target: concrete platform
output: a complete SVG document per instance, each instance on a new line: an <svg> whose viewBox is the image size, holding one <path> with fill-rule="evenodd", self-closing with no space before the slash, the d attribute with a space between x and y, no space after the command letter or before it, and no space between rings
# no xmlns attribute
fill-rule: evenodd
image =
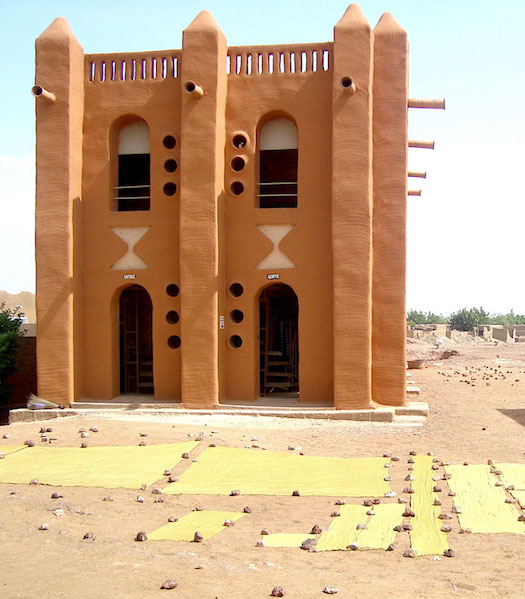
<svg viewBox="0 0 525 599"><path fill-rule="evenodd" d="M416 402L410 403L406 406L396 406L362 410L337 410L327 407L297 407L262 405L248 407L242 406L222 405L215 409L189 409L180 404L144 404L136 401L127 403L121 402L79 402L72 408L35 410L26 408L11 410L9 416L9 423L40 421L73 416L94 418L117 412L121 412L125 414L157 416L204 415L252 416L254 417L267 416L287 418L299 418L380 422L384 423L396 422L398 418L416 417L425 419L428 414L428 405L423 402Z"/></svg>

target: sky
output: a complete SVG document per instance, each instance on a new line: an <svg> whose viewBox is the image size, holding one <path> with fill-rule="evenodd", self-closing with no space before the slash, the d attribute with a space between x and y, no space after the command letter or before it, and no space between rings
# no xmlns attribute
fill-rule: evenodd
<svg viewBox="0 0 525 599"><path fill-rule="evenodd" d="M409 139L435 140L435 150L409 149L409 170L427 170L427 179L409 179L409 189L422 189L422 197L408 197L407 244L407 308L448 314L463 307L482 306L491 313L510 311L525 313L525 35L525 1L512 0L361 0L360 6L373 27L383 12L390 11L407 31L410 44L410 98L446 98L446 111L409 109ZM256 0L122 1L0 0L0 52L3 57L0 102L0 287L12 293L35 290L34 259L34 100L29 91L34 83L34 40L58 15L66 18L87 54L180 48L182 31L203 8L211 10L232 46L332 41L333 27L348 6L344 0Z"/></svg>

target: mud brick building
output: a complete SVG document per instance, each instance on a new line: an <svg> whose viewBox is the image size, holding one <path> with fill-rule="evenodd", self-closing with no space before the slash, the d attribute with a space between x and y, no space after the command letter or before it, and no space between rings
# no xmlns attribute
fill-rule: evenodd
<svg viewBox="0 0 525 599"><path fill-rule="evenodd" d="M285 394L307 402L324 402L342 409L368 408L377 404L405 404L405 266L407 175L407 34L387 12L372 29L357 5L351 5L336 25L332 42L292 45L231 47L210 12L204 11L183 31L182 50L116 54L86 54L63 18L56 19L37 39L35 95L37 108L37 343L39 396L66 405L83 398L104 400L127 394L151 394L153 401L175 401L191 407L212 407L229 400L255 400L261 396Z"/></svg>

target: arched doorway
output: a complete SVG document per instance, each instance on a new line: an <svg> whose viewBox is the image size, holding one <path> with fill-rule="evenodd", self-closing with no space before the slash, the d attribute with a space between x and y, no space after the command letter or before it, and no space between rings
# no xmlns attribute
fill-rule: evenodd
<svg viewBox="0 0 525 599"><path fill-rule="evenodd" d="M134 285L123 290L120 296L119 303L120 349L120 393L125 394L153 394L154 390L153 379L152 313L152 303L148 293L142 286Z"/></svg>
<svg viewBox="0 0 525 599"><path fill-rule="evenodd" d="M285 284L277 283L265 288L261 293L259 299L260 329L260 390L261 396L299 394L299 385L298 304L298 299L292 288Z"/></svg>

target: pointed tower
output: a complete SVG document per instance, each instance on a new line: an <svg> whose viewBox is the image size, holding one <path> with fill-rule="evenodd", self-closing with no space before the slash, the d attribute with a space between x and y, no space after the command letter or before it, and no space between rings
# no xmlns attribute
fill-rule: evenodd
<svg viewBox="0 0 525 599"><path fill-rule="evenodd" d="M390 13L384 13L374 29L373 123L374 133L373 162L374 196L373 227L373 350L372 392L373 400L381 404L404 405L406 401L406 364L405 359L406 327L406 216L407 176L407 114L408 92L408 49L407 34Z"/></svg>
<svg viewBox="0 0 525 599"><path fill-rule="evenodd" d="M78 308L80 277L75 277L79 245L73 234L73 224L81 197L84 56L83 51L65 19L58 18L36 39L36 84L37 148L36 248L37 268L37 311L38 395L61 405L69 405L77 395L79 378L74 371L79 347L75 347L74 335L80 312ZM51 101L44 92L55 96L55 101ZM77 346L81 346L79 334Z"/></svg>
<svg viewBox="0 0 525 599"><path fill-rule="evenodd" d="M332 239L333 261L334 326L334 405L341 409L357 409L371 407L371 328L372 206L371 170L372 166L372 106L371 95L372 73L372 36L370 26L358 5L352 3L334 29L334 51L332 93Z"/></svg>
<svg viewBox="0 0 525 599"><path fill-rule="evenodd" d="M221 286L219 280L219 242L218 203L224 187L224 152L227 85L226 64L227 41L210 11L202 11L183 32L183 48L181 66L181 154L180 247L182 363L181 377L183 404L192 407L214 407L219 400L218 331L219 324L218 299Z"/></svg>

